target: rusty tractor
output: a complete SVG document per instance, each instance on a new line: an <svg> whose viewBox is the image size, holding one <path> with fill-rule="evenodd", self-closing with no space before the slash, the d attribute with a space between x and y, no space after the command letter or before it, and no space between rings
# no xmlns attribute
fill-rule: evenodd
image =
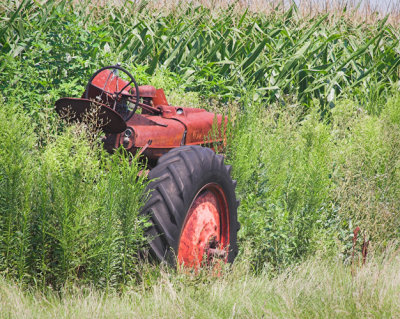
<svg viewBox="0 0 400 319"><path fill-rule="evenodd" d="M148 186L149 197L141 212L148 216L151 225L146 231L149 241L149 253L156 259L174 266L178 264L196 268L206 261L217 260L232 263L237 254L237 232L239 228L237 217L238 202L235 193L236 182L230 176L231 166L224 164L224 156L216 154L212 148L203 145L219 145L224 143L223 130L227 121L220 115L208 112L204 109L180 107L169 105L163 90L149 85L139 86L134 78L128 71L118 64L101 68L92 75L81 98L61 98L56 103L56 111L61 115L69 114L69 120L83 121L87 113L97 108L97 123L105 134L103 140L105 149L110 152L121 147L133 154L139 153L145 160L148 172L148 177L151 181ZM217 126L217 134L210 134Z"/></svg>

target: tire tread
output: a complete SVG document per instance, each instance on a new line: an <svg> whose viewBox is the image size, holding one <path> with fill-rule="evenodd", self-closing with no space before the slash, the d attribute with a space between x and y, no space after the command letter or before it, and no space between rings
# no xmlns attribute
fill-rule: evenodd
<svg viewBox="0 0 400 319"><path fill-rule="evenodd" d="M196 184L205 176L204 171L211 171L221 175L230 189L229 193L232 198L232 205L229 206L229 212L232 219L230 228L234 228L231 232L231 237L234 237L230 245L231 251L228 256L228 261L232 262L237 253L236 234L238 226L237 217L237 203L234 190L236 185L230 176L231 169L231 165L224 165L224 157L221 155L216 155L211 149L198 146L183 146L172 150L160 158L157 165L149 173L148 177L152 180L148 185L149 199L142 209L142 213L150 216L151 225L146 232L149 238L150 244L150 254L160 261L175 265L176 263L174 252L177 253L179 243L179 239L186 215L192 200L198 190Z"/></svg>

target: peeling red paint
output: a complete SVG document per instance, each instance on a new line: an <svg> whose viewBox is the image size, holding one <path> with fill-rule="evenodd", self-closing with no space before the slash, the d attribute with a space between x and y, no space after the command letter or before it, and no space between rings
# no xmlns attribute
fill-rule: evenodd
<svg viewBox="0 0 400 319"><path fill-rule="evenodd" d="M181 235L178 251L178 259L179 263L189 267L198 268L205 256L208 260L211 258L210 254L213 254L215 258L220 258L227 259L227 253L223 253L227 248L229 241L229 214L225 196L218 185L214 184L209 184L204 187L195 198L187 215Z"/></svg>

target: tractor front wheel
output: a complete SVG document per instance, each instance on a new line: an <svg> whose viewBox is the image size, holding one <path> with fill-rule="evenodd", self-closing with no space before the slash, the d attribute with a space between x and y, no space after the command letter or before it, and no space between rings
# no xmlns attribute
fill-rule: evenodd
<svg viewBox="0 0 400 319"><path fill-rule="evenodd" d="M147 231L150 241L150 253L159 260L175 266L177 260L180 265L196 268L205 262L217 259L232 263L237 254L237 233L239 226L237 219L237 210L238 204L235 193L236 182L232 180L230 175L231 167L224 164L223 156L215 154L211 149L198 146L184 146L172 150L160 158L156 167L149 172L149 179L152 180L148 187L150 191L150 197L143 209L143 213L147 214L150 218L151 225Z"/></svg>

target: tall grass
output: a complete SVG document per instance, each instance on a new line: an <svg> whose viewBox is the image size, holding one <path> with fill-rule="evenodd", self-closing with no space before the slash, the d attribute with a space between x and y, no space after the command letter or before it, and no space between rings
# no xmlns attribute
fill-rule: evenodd
<svg viewBox="0 0 400 319"><path fill-rule="evenodd" d="M56 288L76 280L87 281L99 286L111 286L135 280L139 249L144 244L143 229L144 219L139 216L145 184L144 177L137 177L141 166L136 159L129 158L126 154L118 152L111 156L106 155L97 142L88 139L88 132L82 127L70 127L61 133L56 130L46 132L48 139L45 144L41 145L32 125L32 120L14 106L6 105L0 109L0 248L0 272L9 278L16 278L22 283L27 282Z"/></svg>
<svg viewBox="0 0 400 319"><path fill-rule="evenodd" d="M103 291L89 288L63 289L63 299L51 292L43 293L23 290L15 285L0 280L0 306L2 310L0 318L29 318L33 317L48 318L116 318L242 318L396 318L400 316L400 294L399 259L398 252L390 252L382 258L374 258L352 275L349 267L344 266L342 262L334 259L324 259L314 258L271 279L265 274L255 276L240 263L222 277L205 280L181 274L172 274L163 270L157 282L153 282L151 288L144 286L131 287L121 294L107 294Z"/></svg>
<svg viewBox="0 0 400 319"><path fill-rule="evenodd" d="M334 246L339 247L348 258L351 254L353 230L358 226L367 240L371 240L371 249L380 249L399 236L400 223L398 201L400 185L399 164L399 126L400 99L397 92L382 106L382 115L369 115L353 101L348 100L340 102L330 113L329 118L322 118L317 105L305 114L302 107L296 103L286 110L271 105L267 111L262 105L249 101L246 111L238 114L233 136L229 144L227 156L233 167L233 173L238 182L238 191L242 201L239 210L239 218L242 225L239 236L242 243L249 242L252 252L252 263L257 266L279 269L294 261L319 251L329 252Z"/></svg>
<svg viewBox="0 0 400 319"><path fill-rule="evenodd" d="M334 184L330 177L333 167L334 144L331 138L329 125L319 122L320 115L314 111L303 119L297 110L289 112L273 108L267 111L255 105L241 119L237 128L239 132L230 144L232 152L231 156L235 174L239 182L239 192L243 193L240 210L242 228L241 238L252 243L253 255L259 265L269 263L273 266L284 265L295 257L300 257L315 249L314 245L330 211L330 192Z"/></svg>
<svg viewBox="0 0 400 319"><path fill-rule="evenodd" d="M30 225L29 221L30 217L30 206L31 200L34 195L31 191L35 184L33 171L37 165L31 158L37 158L38 154L35 145L34 127L31 121L28 117L9 116L10 112L18 112L15 107L8 110L2 108L0 112L0 205L0 268L9 276L14 276L18 278L22 278L26 272L27 262L27 251L30 249L28 236Z"/></svg>
<svg viewBox="0 0 400 319"><path fill-rule="evenodd" d="M399 206L399 165L400 161L399 152L399 123L400 101L398 93L388 99L381 117L371 116L366 115L362 110L356 109L349 104L345 102L334 110L333 132L337 138L337 150L336 163L337 167L334 177L338 184L334 197L338 212L354 224L358 224L373 242L386 245L390 238L396 238L400 235Z"/></svg>

